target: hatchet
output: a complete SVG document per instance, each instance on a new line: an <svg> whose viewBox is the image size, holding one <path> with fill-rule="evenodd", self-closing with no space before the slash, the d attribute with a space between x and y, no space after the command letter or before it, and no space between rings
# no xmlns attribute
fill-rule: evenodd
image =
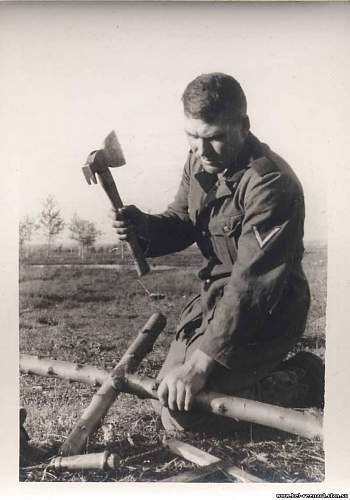
<svg viewBox="0 0 350 500"><path fill-rule="evenodd" d="M125 165L125 159L120 145L114 130L105 137L103 148L93 152L89 155L85 164L82 169L85 177L89 185L92 183L97 184L96 174L114 209L118 210L123 207L123 203L119 194L114 180L109 168L119 167ZM141 277L149 272L150 268L143 254L138 240L134 231L130 232L128 242L128 246L134 260L138 276Z"/></svg>

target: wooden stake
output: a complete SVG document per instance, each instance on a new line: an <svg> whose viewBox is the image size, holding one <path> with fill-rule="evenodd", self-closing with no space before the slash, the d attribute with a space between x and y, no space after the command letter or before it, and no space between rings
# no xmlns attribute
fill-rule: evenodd
<svg viewBox="0 0 350 500"><path fill-rule="evenodd" d="M156 339L165 326L166 322L165 317L159 313L155 313L151 317L127 350L120 361L105 380L100 388L94 395L90 404L84 411L81 417L63 445L60 450L60 454L64 456L77 455L82 451L86 442L89 437L101 424L104 417L120 392L119 388L115 381L122 379L125 373L134 371L138 366L146 354L151 350Z"/></svg>

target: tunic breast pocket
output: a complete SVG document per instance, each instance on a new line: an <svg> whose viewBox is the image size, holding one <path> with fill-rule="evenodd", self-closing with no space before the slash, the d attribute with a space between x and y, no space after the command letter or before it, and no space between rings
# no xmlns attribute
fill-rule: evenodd
<svg viewBox="0 0 350 500"><path fill-rule="evenodd" d="M216 255L223 264L229 265L235 262L237 255L238 238L240 237L243 214L239 212L231 215L222 215L211 219L209 223L209 230L214 250Z"/></svg>

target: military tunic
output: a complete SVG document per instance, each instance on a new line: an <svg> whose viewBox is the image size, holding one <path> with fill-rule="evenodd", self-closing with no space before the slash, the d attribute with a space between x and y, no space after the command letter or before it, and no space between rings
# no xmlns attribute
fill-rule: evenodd
<svg viewBox="0 0 350 500"><path fill-rule="evenodd" d="M225 392L233 392L254 382L269 373L281 360L303 333L310 300L309 288L301 264L303 253L304 198L301 184L292 170L284 160L250 133L247 138L234 166L218 176L207 173L190 150L185 166L181 182L174 200L163 214L149 216L150 238L147 255L153 257L180 251L196 242L204 258L204 264L199 273L201 293L190 301L184 308L177 331L177 344L184 346L184 358L198 348L217 361L222 370L221 379Z"/></svg>

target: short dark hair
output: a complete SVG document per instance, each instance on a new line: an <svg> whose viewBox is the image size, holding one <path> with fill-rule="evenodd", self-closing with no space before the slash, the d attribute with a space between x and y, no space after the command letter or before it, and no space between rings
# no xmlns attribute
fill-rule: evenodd
<svg viewBox="0 0 350 500"><path fill-rule="evenodd" d="M215 73L203 74L197 77L188 84L182 96L182 100L185 114L194 118L199 118L209 122L213 121L220 115L237 120L245 116L247 112L247 103L245 95L240 85L232 76L222 73Z"/></svg>

